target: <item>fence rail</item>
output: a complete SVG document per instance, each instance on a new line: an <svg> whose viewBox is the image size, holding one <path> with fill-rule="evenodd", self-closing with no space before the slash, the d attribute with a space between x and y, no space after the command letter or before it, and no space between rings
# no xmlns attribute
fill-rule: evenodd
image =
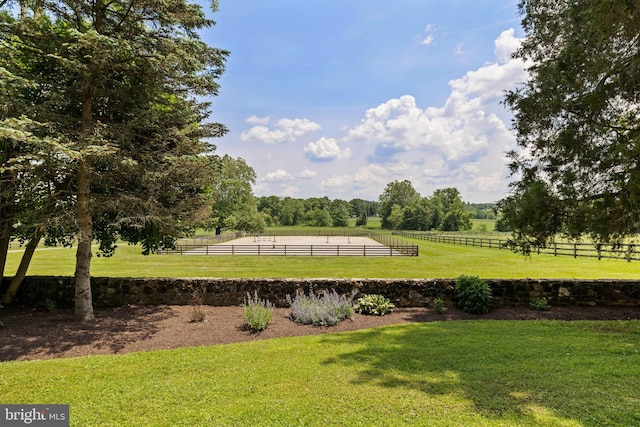
<svg viewBox="0 0 640 427"><path fill-rule="evenodd" d="M171 250L163 249L160 253L164 254L173 253L177 254L202 255L263 255L296 256L408 256L417 256L417 246L413 245L396 246L392 247L386 246L360 245L281 245L277 244L265 245L219 245L202 246L198 245L177 245L175 249Z"/></svg>
<svg viewBox="0 0 640 427"><path fill-rule="evenodd" d="M244 245L221 244L228 241L244 235L227 235L223 237L217 236L182 239L177 242L174 248L163 248L157 252L160 254L221 255L269 255L292 256L418 256L418 246L385 234L365 232L323 232L312 233L295 231L286 232L264 233L257 237L302 236L337 236L368 237L385 246L371 245L315 245L293 244L276 244L274 239L273 243L267 244Z"/></svg>
<svg viewBox="0 0 640 427"><path fill-rule="evenodd" d="M600 245L585 243L580 243L558 242L546 248L541 248L536 251L539 254L550 254L556 256L589 257L600 259L606 258L611 259L624 259L628 261L636 260L640 260L640 245L631 243L623 245L620 249L616 250L604 247ZM394 231L392 234L404 237L430 241L440 243L444 243L487 248L504 249L508 247L507 240L503 239L485 238L466 236L457 236L426 233L398 231Z"/></svg>

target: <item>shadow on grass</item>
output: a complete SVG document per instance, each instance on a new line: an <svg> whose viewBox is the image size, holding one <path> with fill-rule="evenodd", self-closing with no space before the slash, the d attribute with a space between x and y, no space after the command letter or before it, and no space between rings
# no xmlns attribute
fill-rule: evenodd
<svg viewBox="0 0 640 427"><path fill-rule="evenodd" d="M640 322L490 321L458 321L385 327L353 334L328 336L322 341L327 344L348 345L358 350L327 359L324 364L343 364L359 371L355 382L418 391L432 398L448 396L471 405L471 411L487 420L500 424L601 426L606 425L640 425L640 353Z"/></svg>
<svg viewBox="0 0 640 427"><path fill-rule="evenodd" d="M2 313L2 319L4 326L0 328L0 361L17 360L26 360L37 354L39 358L50 358L75 348L89 345L97 349L105 348L114 353L118 353L129 343L146 339L159 332L158 323L174 315L168 307L155 306L133 308L125 307L95 310L96 321L88 323L76 321L72 309L63 309L51 312L34 309L30 310L5 308ZM34 323L42 328L33 328Z"/></svg>

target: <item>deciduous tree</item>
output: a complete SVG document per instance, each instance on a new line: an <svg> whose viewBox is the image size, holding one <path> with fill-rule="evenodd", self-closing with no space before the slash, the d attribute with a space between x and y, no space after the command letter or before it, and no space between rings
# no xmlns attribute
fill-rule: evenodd
<svg viewBox="0 0 640 427"><path fill-rule="evenodd" d="M260 232L265 228L264 217L257 210L257 203L252 191L251 185L255 182L256 176L254 170L241 158L233 158L225 154L222 158L211 158L213 175L209 189L212 202L211 207L212 213L206 224L206 228L215 230L216 236L224 230L231 229L252 232Z"/></svg>
<svg viewBox="0 0 640 427"><path fill-rule="evenodd" d="M518 179L512 185L512 195L501 202L500 206L506 222L514 232L514 248L527 251L532 246L546 246L558 232L575 239L587 234L598 243L619 244L624 238L640 232L640 83L640 3L632 0L522 0L520 5L526 37L515 56L528 64L529 80L506 95L506 103L514 112L514 125L520 150L511 154L511 170Z"/></svg>
<svg viewBox="0 0 640 427"><path fill-rule="evenodd" d="M420 198L420 194L415 190L411 182L407 180L399 181L396 180L388 184L381 195L379 196L380 206L381 225L383 229L389 229L396 228L392 225L399 223L395 217L393 221L390 220L393 209L396 205L401 209L419 202Z"/></svg>

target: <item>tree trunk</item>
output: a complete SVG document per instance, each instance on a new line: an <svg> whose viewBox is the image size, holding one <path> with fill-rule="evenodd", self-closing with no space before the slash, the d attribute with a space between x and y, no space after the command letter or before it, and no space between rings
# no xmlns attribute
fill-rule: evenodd
<svg viewBox="0 0 640 427"><path fill-rule="evenodd" d="M11 304L24 279L34 253L45 231L45 225L37 228L35 233L30 240L26 247L17 271L13 277L8 288L5 293L2 299L3 304Z"/></svg>
<svg viewBox="0 0 640 427"><path fill-rule="evenodd" d="M75 316L83 321L89 321L94 320L91 286L90 271L90 263L92 255L91 245L93 240L92 235L92 222L90 204L91 192L90 194L91 171L90 161L86 157L78 162L78 173L77 216L79 229L78 238L78 245L76 255L75 286Z"/></svg>
<svg viewBox="0 0 640 427"><path fill-rule="evenodd" d="M0 285L4 276L4 272L6 264L6 260L8 255L9 245L11 240L14 217L14 210L13 199L2 197L6 200L1 200L0 215Z"/></svg>

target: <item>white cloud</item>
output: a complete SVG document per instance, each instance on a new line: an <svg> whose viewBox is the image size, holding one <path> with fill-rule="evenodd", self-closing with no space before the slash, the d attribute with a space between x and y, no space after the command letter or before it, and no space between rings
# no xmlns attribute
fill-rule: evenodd
<svg viewBox="0 0 640 427"><path fill-rule="evenodd" d="M465 50L464 52L461 42L454 47L454 54L457 55L461 55L465 53Z"/></svg>
<svg viewBox="0 0 640 427"><path fill-rule="evenodd" d="M358 125L351 128L348 132L348 139L352 141L363 141L375 145L377 151L371 159L383 162L400 153L410 150L422 150L437 154L447 161L467 161L481 155L491 144L512 145L513 136L504 123L497 115L505 110L499 103L504 95L504 91L515 86L526 78L522 61L510 60L504 64L492 63L470 72L461 78L449 82L452 92L443 107L421 109L412 95L406 95L386 102L366 111L365 116ZM503 46L516 46L510 39L514 37L512 32L506 31L499 36Z"/></svg>
<svg viewBox="0 0 640 427"><path fill-rule="evenodd" d="M451 92L443 107L420 108L413 96L407 95L392 99L366 111L360 123L348 129L345 141L373 147L373 154L368 158L387 171L383 179L410 179L416 187L455 186L469 193L485 194L490 197L506 187L506 170L504 152L515 146L515 136L508 128L508 113L500 102L504 96L504 91L513 88L526 79L525 65L519 60L511 59L509 54L519 46L519 39L515 38L513 30L506 30L495 41L497 62L487 64L476 70L470 71L460 78L450 81ZM373 176L379 176L370 169L361 169L361 179L354 178L354 185L365 182Z"/></svg>
<svg viewBox="0 0 640 427"><path fill-rule="evenodd" d="M364 189L369 188L375 188L379 195L382 191L387 183L393 180L394 175L398 174L398 171L394 171L394 167L389 165L369 164L357 170L353 177L353 183L356 188Z"/></svg>
<svg viewBox="0 0 640 427"><path fill-rule="evenodd" d="M515 37L514 34L515 32L513 28L511 28L502 32L499 36L494 42L495 48L494 52L499 62L503 64L509 62L511 59L511 54L517 50L520 46L522 40Z"/></svg>
<svg viewBox="0 0 640 427"><path fill-rule="evenodd" d="M299 193L299 189L297 186L283 185L282 185L279 192L278 196L283 197L294 197Z"/></svg>
<svg viewBox="0 0 640 427"><path fill-rule="evenodd" d="M259 179L259 181L264 182L277 182L290 181L295 178L285 170L279 169L278 171L272 172L267 173L262 179Z"/></svg>
<svg viewBox="0 0 640 427"><path fill-rule="evenodd" d="M257 116L253 115L244 120L248 123L264 125L268 124L270 120L270 117L265 117L261 118Z"/></svg>
<svg viewBox="0 0 640 427"><path fill-rule="evenodd" d="M339 176L334 176L325 180L321 181L320 185L323 190L330 191L342 190L351 186L352 181L352 177L349 175L343 175Z"/></svg>
<svg viewBox="0 0 640 427"><path fill-rule="evenodd" d="M301 172L299 176L299 177L305 179L310 179L315 177L318 175L317 172L307 169Z"/></svg>
<svg viewBox="0 0 640 427"><path fill-rule="evenodd" d="M432 24L428 24L424 31L425 34L426 32L426 37L422 39L422 40L421 44L426 45L428 45L427 46L432 44L434 40L435 28Z"/></svg>
<svg viewBox="0 0 640 427"><path fill-rule="evenodd" d="M256 186L262 194L276 194L282 196L300 194L304 197L326 196L346 199L361 197L370 200L376 200L390 181L408 179L423 196L429 196L438 188L457 187L467 201L494 201L506 194L508 173L504 152L516 148L515 135L509 129L510 112L500 103L506 90L512 89L527 78L524 63L509 56L518 46L521 41L514 36L514 30L506 30L495 41L494 60L449 82L450 93L443 105L421 107L411 94L390 99L366 111L360 121L342 128L334 134L327 133L307 143L302 157L302 150L274 157L273 161L258 167L271 167L270 173L263 170ZM243 134L243 140L255 139L267 143L293 141L320 129L320 125L305 119L281 119L274 123L255 117L255 126ZM350 162L334 162L349 157ZM455 50L462 52L460 44ZM425 30L436 31L432 26Z"/></svg>
<svg viewBox="0 0 640 427"><path fill-rule="evenodd" d="M341 149L338 145L337 141L333 138L322 137L318 141L309 143L304 150L307 156L311 159L317 161L330 161L338 159L345 159L351 157L351 151L349 148Z"/></svg>
<svg viewBox="0 0 640 427"><path fill-rule="evenodd" d="M275 144L294 141L298 138L307 134L321 129L320 125L305 118L303 119L298 118L290 119L279 119L275 124L275 129L271 129L263 124L253 127L240 135L240 139L244 142L254 140L269 144ZM260 119L254 116L254 123L264 122L264 119Z"/></svg>

